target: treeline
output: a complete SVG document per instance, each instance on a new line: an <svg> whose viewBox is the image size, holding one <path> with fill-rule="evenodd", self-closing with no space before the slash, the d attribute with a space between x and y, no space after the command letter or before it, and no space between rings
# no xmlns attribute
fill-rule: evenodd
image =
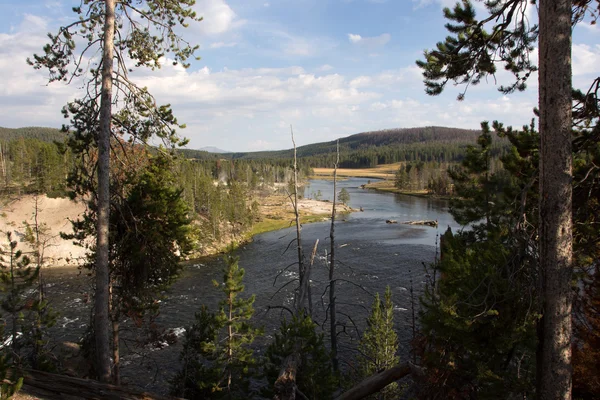
<svg viewBox="0 0 600 400"><path fill-rule="evenodd" d="M473 143L478 135L478 131L443 127L424 127L420 128L403 128L361 133L339 139L340 159L339 166L343 168L363 168L403 161L444 162L460 161L464 156L467 145ZM272 163L278 160L290 160L293 156L293 150L269 151L241 153L214 154L203 151L186 149L181 151L186 157L207 160L223 159L246 160L267 160ZM300 163L304 163L314 167L330 167L335 162L337 141L331 141L297 147L297 154Z"/></svg>
<svg viewBox="0 0 600 400"><path fill-rule="evenodd" d="M32 138L17 137L10 139L0 139L0 193L10 194L14 193L19 194L37 192L46 193L51 196L65 196L65 188L68 172L73 165L73 159L70 152L59 144Z"/></svg>
<svg viewBox="0 0 600 400"><path fill-rule="evenodd" d="M258 205L254 200L260 190L265 194L277 185L284 189L292 177L291 164L289 160L238 160L214 158L210 159L186 159L180 155L174 159L174 174L175 186L182 191L182 197L192 212L196 223L200 251L218 242L226 242L246 232L259 219ZM3 130L10 133L0 137L0 194L5 196L38 193L44 193L51 197L67 197L68 175L81 161L74 158L69 147L65 145L65 138L71 137L55 130L40 128L28 128L21 130ZM300 162L300 178L306 180L312 171L306 162ZM148 154L158 155L151 148ZM16 136L15 132L21 133L25 136Z"/></svg>

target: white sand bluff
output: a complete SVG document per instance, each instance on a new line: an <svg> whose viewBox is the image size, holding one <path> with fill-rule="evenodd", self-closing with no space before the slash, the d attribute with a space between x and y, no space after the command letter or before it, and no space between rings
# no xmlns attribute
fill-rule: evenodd
<svg viewBox="0 0 600 400"><path fill-rule="evenodd" d="M45 266L51 266L79 264L84 260L86 249L75 245L69 240L65 240L60 237L60 232L69 233L73 232L70 219L77 219L85 210L84 204L74 202L66 198L50 198L41 194L38 198L38 224L47 228L44 237L46 244L44 252ZM27 195L2 204L0 210L0 245L4 251L8 248L8 240L5 232L12 232L12 239L18 242L17 248L25 254L30 254L34 250L24 239L26 231L26 223L34 224L35 206L35 196Z"/></svg>

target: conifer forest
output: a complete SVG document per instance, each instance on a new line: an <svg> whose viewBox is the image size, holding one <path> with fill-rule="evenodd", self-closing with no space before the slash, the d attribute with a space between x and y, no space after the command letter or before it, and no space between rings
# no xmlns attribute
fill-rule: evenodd
<svg viewBox="0 0 600 400"><path fill-rule="evenodd" d="M600 399L600 89L599 0L415 0L397 3L383 0L277 2L225 0L117 0L37 1L28 6L9 0L0 10L14 10L48 34L40 41L27 42L28 31L15 25L0 32L0 53L22 46L19 73L36 77L50 97L41 100L8 80L0 90L0 100L8 110L25 96L30 104L22 116L10 110L0 116L0 162L0 398L31 399L456 399ZM401 30L408 36L414 15L420 15L419 52L397 46ZM374 24L372 18L387 6L404 12ZM332 53L341 65L298 62ZM352 23L342 42L332 41L328 33ZM408 67L388 68L408 54L412 57ZM283 110L273 118L268 96ZM279 41L286 43L278 52L269 47ZM350 11L331 17L337 6ZM59 94L69 101L54 105Z"/></svg>

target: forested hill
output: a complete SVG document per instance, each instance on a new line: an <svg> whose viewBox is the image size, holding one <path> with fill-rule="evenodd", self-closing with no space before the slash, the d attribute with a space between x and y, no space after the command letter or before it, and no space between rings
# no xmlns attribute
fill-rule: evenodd
<svg viewBox="0 0 600 400"><path fill-rule="evenodd" d="M29 139L35 139L47 142L59 141L60 142L64 141L66 134L59 129L44 127L34 127L12 128L8 128L0 127L0 140L9 141L20 138Z"/></svg>
<svg viewBox="0 0 600 400"><path fill-rule="evenodd" d="M373 166L401 161L433 161L444 162L457 161L463 157L465 147L470 144L474 144L480 131L454 128L432 126L416 128L401 128L359 133L340 139L341 166L352 168ZM302 146L297 149L298 157L303 158L313 167L328 167L332 165L336 150L336 141L331 141ZM219 154L219 158L248 159L283 159L293 157L293 149L286 150ZM190 158L209 159L216 155L192 150L186 150L185 155Z"/></svg>
<svg viewBox="0 0 600 400"><path fill-rule="evenodd" d="M480 131L454 128L431 126L433 127L401 128L359 133L340 139L340 166L347 168L373 167L380 164L387 164L402 161L442 162L442 163L459 161L464 157L466 145L475 144ZM245 160L282 161L293 157L293 149L275 151L245 152L217 154L201 150L181 149L181 153L187 158L211 161L222 159ZM313 167L331 167L335 161L336 141L330 141L302 146L297 149L297 153L303 164ZM35 139L46 142L63 141L66 135L58 129L38 127L30 127L14 129L0 127L0 141L9 141L20 138Z"/></svg>

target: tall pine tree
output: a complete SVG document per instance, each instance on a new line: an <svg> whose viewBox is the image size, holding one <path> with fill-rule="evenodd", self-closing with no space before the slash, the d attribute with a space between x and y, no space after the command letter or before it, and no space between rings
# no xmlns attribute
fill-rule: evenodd
<svg viewBox="0 0 600 400"><path fill-rule="evenodd" d="M371 314L367 320L368 328L363 334L359 346L359 370L362 378L368 377L380 371L394 367L399 363L398 350L398 338L394 326L394 309L391 289L388 285L385 292L383 302L380 298L379 293L377 293L373 302ZM399 389L397 383L392 383L384 388L381 392L370 397L374 399L394 399L398 397L399 393Z"/></svg>

